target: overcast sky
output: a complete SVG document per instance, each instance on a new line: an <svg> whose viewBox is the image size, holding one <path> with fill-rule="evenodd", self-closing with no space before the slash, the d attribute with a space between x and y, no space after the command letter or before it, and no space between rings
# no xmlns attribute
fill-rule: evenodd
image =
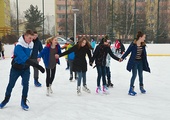
<svg viewBox="0 0 170 120"><path fill-rule="evenodd" d="M28 8L29 10L29 8L31 4L35 6L36 4L38 7L38 9L42 11L42 0L18 0L20 14L21 13L22 15L24 10L25 12ZM44 11L45 15L49 14L50 15L54 15L54 10L55 10L54 6L55 0L44 0ZM15 0L10 0L12 3L17 1Z"/></svg>

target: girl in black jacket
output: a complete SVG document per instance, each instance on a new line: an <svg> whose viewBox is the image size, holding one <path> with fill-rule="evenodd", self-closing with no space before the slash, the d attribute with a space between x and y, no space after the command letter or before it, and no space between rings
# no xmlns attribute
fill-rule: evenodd
<svg viewBox="0 0 170 120"><path fill-rule="evenodd" d="M81 95L81 79L83 79L83 90L86 92L90 93L90 91L87 87L86 82L86 75L87 67L86 54L87 54L90 61L91 57L91 50L90 52L91 47L90 43L88 41L85 37L82 37L78 42L78 43L68 50L60 54L59 57L61 57L70 53L73 52L75 53L75 57L73 63L73 71L77 72L78 76L77 85L77 94L80 95Z"/></svg>
<svg viewBox="0 0 170 120"><path fill-rule="evenodd" d="M114 55L111 50L109 46L108 47L109 42L107 37L104 38L103 37L100 43L96 48L93 54L93 56L90 64L92 65L92 64L95 59L95 65L96 63L95 67L96 65L98 75L97 78L97 86L96 93L106 93L106 94L108 93L108 89L106 85L106 77L105 79L106 73L106 57L108 53L109 53L112 58L118 61L119 61L119 58ZM100 82L102 76L103 87L101 91L101 89Z"/></svg>

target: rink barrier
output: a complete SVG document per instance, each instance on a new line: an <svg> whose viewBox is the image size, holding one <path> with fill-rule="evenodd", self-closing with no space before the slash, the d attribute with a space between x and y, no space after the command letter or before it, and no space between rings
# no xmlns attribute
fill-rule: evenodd
<svg viewBox="0 0 170 120"><path fill-rule="evenodd" d="M170 54L147 54L147 56L170 56Z"/></svg>

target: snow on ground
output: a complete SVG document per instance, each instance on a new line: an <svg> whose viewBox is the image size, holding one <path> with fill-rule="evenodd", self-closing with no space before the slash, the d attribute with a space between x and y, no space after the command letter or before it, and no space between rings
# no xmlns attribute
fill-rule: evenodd
<svg viewBox="0 0 170 120"><path fill-rule="evenodd" d="M33 75L33 69L31 68L30 86L28 99L29 103L28 104L30 108L28 112L21 109L20 105L22 88L21 83L21 78L19 78L13 90L11 98L9 102L6 107L0 110L0 120L28 120L26 119L35 120L170 120L169 110L170 112L170 94L169 96L170 89L169 84L170 86L169 70L170 66L169 61L170 61L170 57L150 57L149 55L148 60L150 65L151 73L144 72L144 83L147 94L141 94L138 87L139 82L138 77L136 78L135 87L136 92L138 93L137 96L130 96L127 94L128 92L131 74L126 69L127 60L120 63L114 60L111 61L111 79L114 84L114 87L109 89L110 93L109 95L96 95L95 91L96 87L96 82L97 74L96 70L89 66L88 65L87 78L87 84L90 90L91 90L91 94L83 92L81 96L77 96L76 91L76 82L69 82L69 71L65 70L66 64L64 57L60 59L61 61L61 65L57 65L57 70L55 78L52 87L54 93L50 97L46 96L45 74L40 73L40 82L42 83L42 87L38 88L34 86ZM9 57L4 60L0 60L0 103L4 98L4 96L8 82L9 76L10 64L11 60ZM11 47L6 47L6 54L10 55L12 52L13 46L9 46ZM40 64L44 66L42 62Z"/></svg>

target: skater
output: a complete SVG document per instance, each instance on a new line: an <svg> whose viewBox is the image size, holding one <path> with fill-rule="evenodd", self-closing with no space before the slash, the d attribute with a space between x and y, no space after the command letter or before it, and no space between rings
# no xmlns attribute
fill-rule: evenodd
<svg viewBox="0 0 170 120"><path fill-rule="evenodd" d="M77 88L77 95L81 95L81 81L83 78L83 91L90 93L90 91L87 86L86 81L87 64L86 58L86 54L87 54L90 61L91 57L91 46L87 39L84 37L82 37L78 42L78 43L68 50L60 54L58 57L61 57L72 52L76 53L75 54L75 58L73 62L73 71L76 71L78 73Z"/></svg>
<svg viewBox="0 0 170 120"><path fill-rule="evenodd" d="M108 88L106 84L106 57L109 52L109 55L114 59L118 61L119 61L119 58L114 55L111 50L109 46L108 45L109 43L107 42L108 38L106 35L100 42L98 46L97 44L95 51L94 51L92 59L90 63L92 66L92 64L95 59L95 65L96 63L95 68L96 66L98 75L97 77L97 84L96 93L102 93L106 94L109 93ZM102 76L102 78L103 86L101 90L100 81Z"/></svg>
<svg viewBox="0 0 170 120"><path fill-rule="evenodd" d="M96 40L95 42L94 38L92 38L91 41L92 52L93 54L96 44Z"/></svg>
<svg viewBox="0 0 170 120"><path fill-rule="evenodd" d="M111 56L108 53L106 58L106 77L107 77L107 87L113 87L113 84L111 83L111 70L110 70L110 60L111 60ZM111 48L111 41L110 40L107 40L108 43L108 45ZM111 50L112 50L112 49ZM113 52L113 51L112 51Z"/></svg>
<svg viewBox="0 0 170 120"><path fill-rule="evenodd" d="M125 47L122 42L121 39L118 39L115 41L114 48L115 49L114 52L117 57L121 57L125 51Z"/></svg>
<svg viewBox="0 0 170 120"><path fill-rule="evenodd" d="M1 43L1 47L2 59L5 59L4 52L5 51L4 47L4 43ZM1 53L0 56L1 58Z"/></svg>
<svg viewBox="0 0 170 120"><path fill-rule="evenodd" d="M43 60L46 70L46 84L47 90L46 95L48 96L53 93L52 88L52 84L55 77L56 71L56 65L57 63L60 64L60 62L58 58L56 58L56 55L61 53L61 50L60 45L59 45L56 37L51 37L46 40L46 45L43 49L38 55L37 61L40 62L41 60L41 56L43 59Z"/></svg>
<svg viewBox="0 0 170 120"><path fill-rule="evenodd" d="M66 52L67 49L68 44L69 46L69 41L67 41L61 48L61 49L65 49ZM69 68L68 56L66 54L65 58L67 65L66 69L64 70L68 70Z"/></svg>
<svg viewBox="0 0 170 120"><path fill-rule="evenodd" d="M74 77L76 81L78 79L77 74L77 72L76 71L73 71L73 67L73 62L75 58L75 54L76 53L72 52L67 55L67 56L70 68L70 76L69 80L72 81L73 79L73 72L74 72L74 76L75 75ZM67 50L71 49L75 44L74 42L74 38L72 37L71 36L69 43L68 47L67 45Z"/></svg>
<svg viewBox="0 0 170 120"><path fill-rule="evenodd" d="M132 71L132 76L130 82L130 88L128 94L134 96L137 94L134 90L134 84L137 74L138 71L139 81L139 85L141 93L146 93L146 90L144 89L143 78L143 70L149 72L150 72L150 70L147 59L147 55L145 47L146 47L145 39L146 35L144 34L140 31L139 31L137 35L137 37L130 45L127 50L121 58L121 61L128 56L129 53L131 53L127 66L127 69L129 72Z"/></svg>
<svg viewBox="0 0 170 120"><path fill-rule="evenodd" d="M1 56L2 46L1 43L2 45L1 40L1 38L0 41L0 58L1 60Z"/></svg>
<svg viewBox="0 0 170 120"><path fill-rule="evenodd" d="M45 69L41 66L34 62L29 59L30 55L31 52L33 47L33 43L32 41L34 33L30 30L27 30L19 39L14 50L14 57L11 63L10 75L9 76L9 81L8 85L6 89L5 98L0 104L0 107L1 109L8 103L11 96L12 89L13 89L18 78L21 77L22 79L22 88L23 86L22 92L21 105L22 109L27 110L29 109L29 106L26 104L27 100L29 86L30 70L30 65L37 68L43 73L45 72Z"/></svg>
<svg viewBox="0 0 170 120"><path fill-rule="evenodd" d="M43 48L42 44L38 37L37 31L34 31L34 35L33 42L34 43L33 50L31 56L31 60L37 63L38 64L37 58L38 54ZM37 68L33 67L33 71L34 71L33 75L34 79L34 85L37 87L41 87L41 83L38 81L39 77L39 72Z"/></svg>

